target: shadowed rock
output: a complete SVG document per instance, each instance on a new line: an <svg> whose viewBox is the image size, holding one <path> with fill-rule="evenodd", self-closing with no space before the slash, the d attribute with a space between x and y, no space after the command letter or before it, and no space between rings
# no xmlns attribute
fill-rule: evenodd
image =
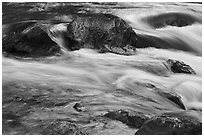
<svg viewBox="0 0 204 137"><path fill-rule="evenodd" d="M136 46L137 41L137 37L136 34L130 26L123 20L113 15L107 14L103 14L99 13L101 14L83 14L79 16L76 17L67 27L67 48L71 50L74 50L82 48L86 48L95 49L99 50L99 52L111 52L124 55L130 55L134 54Z"/></svg>
<svg viewBox="0 0 204 137"><path fill-rule="evenodd" d="M196 74L194 70L188 65L183 62L176 60L169 59L168 58L167 63L170 67L172 71L172 72L176 73L180 73L193 74L195 75Z"/></svg>
<svg viewBox="0 0 204 137"><path fill-rule="evenodd" d="M145 122L142 126L135 134L138 135L201 135L202 133L202 123L196 120L191 118L191 117L179 115L163 114L164 115L152 117L151 119Z"/></svg>
<svg viewBox="0 0 204 137"><path fill-rule="evenodd" d="M104 115L104 116L109 118L113 120L117 120L122 122L131 127L137 128L141 127L141 126L145 121L149 119L150 118L141 113L134 113L132 116L129 112L122 110L118 110L116 111L110 112Z"/></svg>
<svg viewBox="0 0 204 137"><path fill-rule="evenodd" d="M31 57L36 56L44 56L53 55L58 52L60 51L60 49L54 41L53 42L49 36L48 37L46 25L42 23L32 22L33 21L29 22L23 22L14 24L8 27L8 32L3 38L3 48L2 46L3 51L7 53L8 54L19 56Z"/></svg>

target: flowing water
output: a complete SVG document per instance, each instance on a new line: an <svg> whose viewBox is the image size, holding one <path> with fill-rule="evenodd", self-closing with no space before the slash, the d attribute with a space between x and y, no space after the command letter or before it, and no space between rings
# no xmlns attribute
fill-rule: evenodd
<svg viewBox="0 0 204 137"><path fill-rule="evenodd" d="M82 49L70 52L65 49L63 45L63 40L59 34L66 29L63 25L57 25L50 30L56 34L50 35L55 42L63 49L63 54L59 56L55 56L35 59L16 59L2 56L2 72L3 98L8 98L16 95L21 98L28 98L35 95L46 96L41 100L49 102L52 106L46 105L37 107L31 104L26 108L20 103L10 104L3 100L3 112L15 112L20 115L22 115L20 119L27 128L32 128L36 130L32 133L29 129L29 133L18 127L7 129L5 134L38 134L39 128L35 128L39 121L54 119L67 118L75 122L79 122L82 126L86 126L88 118L107 113L108 111L121 109L133 112L142 112L151 116L167 112L186 112L201 121L202 103L202 22L201 18L202 14L202 8L200 4L174 3L124 3L124 7L133 6L133 8L121 8L107 9L109 12L122 18L132 26L137 34L143 36L151 36L151 39L155 37L163 41L158 47L150 47L137 49L136 55L126 56L109 53L102 54L90 49ZM149 18L158 16L162 14L165 15L155 20L162 23L168 13L172 13L171 18L176 13L189 15L188 19L192 18L195 21L189 25L180 27L167 25L162 27L153 26L154 20L148 21ZM165 60L172 59L182 61L191 66L195 71L197 75L193 75L178 73L172 73L165 65ZM93 134L134 134L135 130L120 124L115 124L115 126L108 129L99 129ZM163 92L174 93L179 95L186 109L184 110L166 98L161 96L156 92L155 87ZM80 102L85 105L86 111L82 112L78 112L72 107L76 102ZM53 106L51 102L65 102L64 106Z"/></svg>

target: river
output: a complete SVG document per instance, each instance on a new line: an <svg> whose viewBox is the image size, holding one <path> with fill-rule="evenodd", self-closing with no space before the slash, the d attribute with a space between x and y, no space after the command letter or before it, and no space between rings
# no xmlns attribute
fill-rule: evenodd
<svg viewBox="0 0 204 137"><path fill-rule="evenodd" d="M138 48L136 54L131 56L125 56L112 53L105 53L101 54L94 50L88 49L82 49L74 51L70 51L64 50L62 55L34 59L30 58L21 59L8 57L3 55L2 60L3 109L3 113L7 114L11 112L19 115L22 125L11 127L7 126L4 132L6 134L38 134L40 131L39 122L56 119L66 118L77 123L82 127L86 126L89 118L107 113L108 111L121 109L133 112L141 112L150 116L167 112L181 112L185 111L202 122L202 54L202 7L200 4L180 3L124 3L118 5L124 8L108 8L110 5L100 11L111 13L120 17L130 24L138 35L153 38L155 37L163 41L154 47ZM167 59L172 59L182 61L191 66L197 74L193 75L178 73L173 73L163 64ZM90 134L134 134L135 130L121 124L113 123L115 126L108 129L98 129ZM176 26L172 26L164 23L167 17L172 18L178 14L182 17L182 14L188 15L187 19L196 21L189 25L180 27ZM183 110L178 106L166 98L161 96L151 87L152 85L160 90L178 94L187 110ZM72 106L78 102L85 104L86 111L82 112L77 112ZM12 98L24 100L31 98L33 96L41 96L36 98L41 103L35 104L35 100L30 102L23 103ZM52 30L59 33L65 29L59 25ZM53 39L58 42L59 46L63 49L60 38L54 37ZM97 9L101 5L90 4L89 10L93 8ZM56 103L62 103L66 103L57 107ZM30 130L33 127L34 131Z"/></svg>

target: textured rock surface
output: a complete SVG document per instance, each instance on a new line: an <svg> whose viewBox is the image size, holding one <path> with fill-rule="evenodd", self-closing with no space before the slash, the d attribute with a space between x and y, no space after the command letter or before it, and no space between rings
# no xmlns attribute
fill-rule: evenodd
<svg viewBox="0 0 204 137"><path fill-rule="evenodd" d="M113 120L117 120L122 122L131 127L137 128L141 127L141 126L145 121L149 119L150 118L141 113L136 113L131 115L129 112L122 110L118 110L116 111L110 112L104 115L104 116L109 118Z"/></svg>
<svg viewBox="0 0 204 137"><path fill-rule="evenodd" d="M172 116L171 114L164 114L164 115L152 117L151 119L145 122L142 126L135 134L138 135L201 135L202 133L202 123L187 116L177 115Z"/></svg>
<svg viewBox="0 0 204 137"><path fill-rule="evenodd" d="M42 56L53 55L58 52L60 51L60 49L55 42L51 40L46 31L46 25L42 23L32 22L20 22L22 23L17 23L10 26L9 25L10 30L8 30L8 32L3 38L3 48L2 46L3 51L7 53L12 55L23 56L29 56L27 57L34 56Z"/></svg>
<svg viewBox="0 0 204 137"><path fill-rule="evenodd" d="M196 74L194 70L188 65L183 62L176 60L168 59L167 62L170 66L171 70L175 73L181 73L194 74L195 75Z"/></svg>
<svg viewBox="0 0 204 137"><path fill-rule="evenodd" d="M65 120L59 120L61 119L57 120L53 122L49 125L47 127L43 132L43 134L48 135L79 135L83 133L81 132L80 132L77 126Z"/></svg>
<svg viewBox="0 0 204 137"><path fill-rule="evenodd" d="M107 14L84 14L80 16L75 18L67 27L67 33L68 49L73 50L82 48L86 48L97 49L101 52L111 52L119 54L128 55L134 54L135 48L136 48L137 38L136 34L133 30L126 22L119 18L113 15Z"/></svg>

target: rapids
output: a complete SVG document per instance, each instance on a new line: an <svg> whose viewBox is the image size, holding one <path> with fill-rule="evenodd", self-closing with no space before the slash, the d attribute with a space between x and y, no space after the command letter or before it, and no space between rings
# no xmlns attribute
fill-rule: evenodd
<svg viewBox="0 0 204 137"><path fill-rule="evenodd" d="M167 112L185 112L202 122L202 37L202 6L198 4L180 3L125 3L121 6L127 7L123 9L112 8L109 12L122 18L131 25L136 33L140 36L151 40L157 38L158 40L155 47L151 47L144 45L145 48L138 48L135 55L130 56L126 56L109 53L98 53L97 51L89 49L82 49L74 51L67 51L60 33L66 30L65 24L54 25L50 27L49 36L63 49L63 54L59 56L46 57L33 59L31 58L25 58L21 59L2 56L2 78L3 92L8 92L5 90L12 90L12 85L18 84L22 87L28 87L35 90L35 86L54 90L47 92L49 94L66 96L65 101L70 99L70 103L63 107L50 110L43 109L41 110L37 109L25 116L23 119L53 119L61 117L68 117L75 121L82 121L90 116L95 116L106 113L111 110L123 109L135 112L142 112L151 116ZM182 61L191 66L195 71L197 75L193 75L178 73L173 73L165 66L164 62L169 59L173 59ZM175 93L179 95L186 109L184 110L166 98L161 96L152 87L156 87L164 92ZM166 20L171 20L178 17L190 23L184 26L164 24ZM72 107L75 102L82 102L86 105L87 111L80 113L76 112ZM77 92L69 93L65 92L65 89L73 89ZM122 134L115 129L112 133ZM40 94L48 94L43 91L39 90ZM104 131L104 134L109 134L111 131ZM163 24L158 27L153 24ZM2 106L6 108L6 104ZM32 92L27 90L25 92ZM131 5L131 8L127 8Z"/></svg>

